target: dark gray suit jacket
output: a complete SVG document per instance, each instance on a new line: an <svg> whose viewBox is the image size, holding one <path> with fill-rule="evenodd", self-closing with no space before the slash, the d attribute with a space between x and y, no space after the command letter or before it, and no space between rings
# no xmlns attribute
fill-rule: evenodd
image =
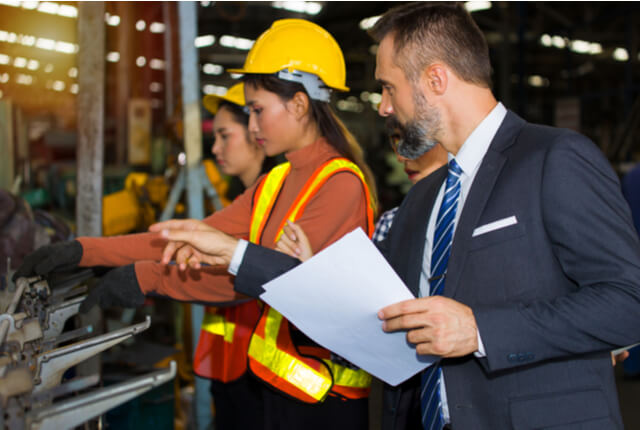
<svg viewBox="0 0 640 430"><path fill-rule="evenodd" d="M456 228L443 294L471 307L488 357L479 359L472 355L442 361L452 427L456 429L609 429L622 427L609 350L640 340L640 246L628 207L621 194L618 179L601 152L585 137L571 131L529 124L509 111L479 168ZM402 203L386 241L379 248L412 292L417 296L428 220L438 191L447 174L444 167L416 184ZM250 245L235 282L240 292L258 294L261 284L294 266L297 260ZM385 387L383 421L385 429L403 429L418 426L416 378L396 387ZM514 215L518 223L473 236L474 229Z"/></svg>

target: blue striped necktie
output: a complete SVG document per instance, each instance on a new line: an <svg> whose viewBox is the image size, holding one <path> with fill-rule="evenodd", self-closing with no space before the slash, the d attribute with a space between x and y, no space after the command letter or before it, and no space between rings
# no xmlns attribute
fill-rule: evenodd
<svg viewBox="0 0 640 430"><path fill-rule="evenodd" d="M430 295L437 295L442 294L445 282L445 277L452 243L455 220L460 193L460 177L462 170L454 159L450 159L445 192L437 217L432 249L431 262ZM441 430L445 424L442 411L442 405L440 393L440 381L442 374L439 364L435 363L424 371L422 375L421 392L420 396L421 404L422 422L424 430Z"/></svg>

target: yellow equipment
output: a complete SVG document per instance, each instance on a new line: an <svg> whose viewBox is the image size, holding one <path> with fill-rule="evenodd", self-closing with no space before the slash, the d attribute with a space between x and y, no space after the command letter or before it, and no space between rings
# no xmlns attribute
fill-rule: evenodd
<svg viewBox="0 0 640 430"><path fill-rule="evenodd" d="M206 109L210 112L215 115L222 100L230 102L239 106L245 106L244 88L244 84L242 82L231 87L224 96L222 96L211 94L205 95L203 99L203 104Z"/></svg>

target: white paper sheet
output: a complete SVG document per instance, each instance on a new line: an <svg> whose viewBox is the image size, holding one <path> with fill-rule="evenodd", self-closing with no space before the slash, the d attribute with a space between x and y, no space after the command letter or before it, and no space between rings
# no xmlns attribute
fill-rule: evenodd
<svg viewBox="0 0 640 430"><path fill-rule="evenodd" d="M406 332L385 333L382 329L382 322L377 316L378 311L385 306L414 297L363 231L356 229L299 266L263 286L266 291L260 298L276 309L314 341L346 359L387 383L395 386L419 372L434 361L433 357L418 356L413 345L406 342Z"/></svg>

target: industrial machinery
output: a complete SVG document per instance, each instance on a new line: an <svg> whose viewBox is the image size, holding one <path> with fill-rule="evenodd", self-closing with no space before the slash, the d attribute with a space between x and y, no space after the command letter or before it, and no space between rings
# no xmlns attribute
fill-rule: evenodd
<svg viewBox="0 0 640 430"><path fill-rule="evenodd" d="M113 408L162 384L173 379L176 373L176 364L172 361L167 369L156 371L108 387L94 388L100 380L100 374L70 378L65 378L67 371L82 362L122 342L147 329L151 320L147 316L145 321L107 333L94 336L92 326L69 329L65 328L67 320L77 314L81 303L86 296L87 286L82 284L94 275L90 270L55 282L38 277L30 278L19 278L16 283L5 282L0 290L0 430L59 429L69 429L96 418Z"/></svg>

